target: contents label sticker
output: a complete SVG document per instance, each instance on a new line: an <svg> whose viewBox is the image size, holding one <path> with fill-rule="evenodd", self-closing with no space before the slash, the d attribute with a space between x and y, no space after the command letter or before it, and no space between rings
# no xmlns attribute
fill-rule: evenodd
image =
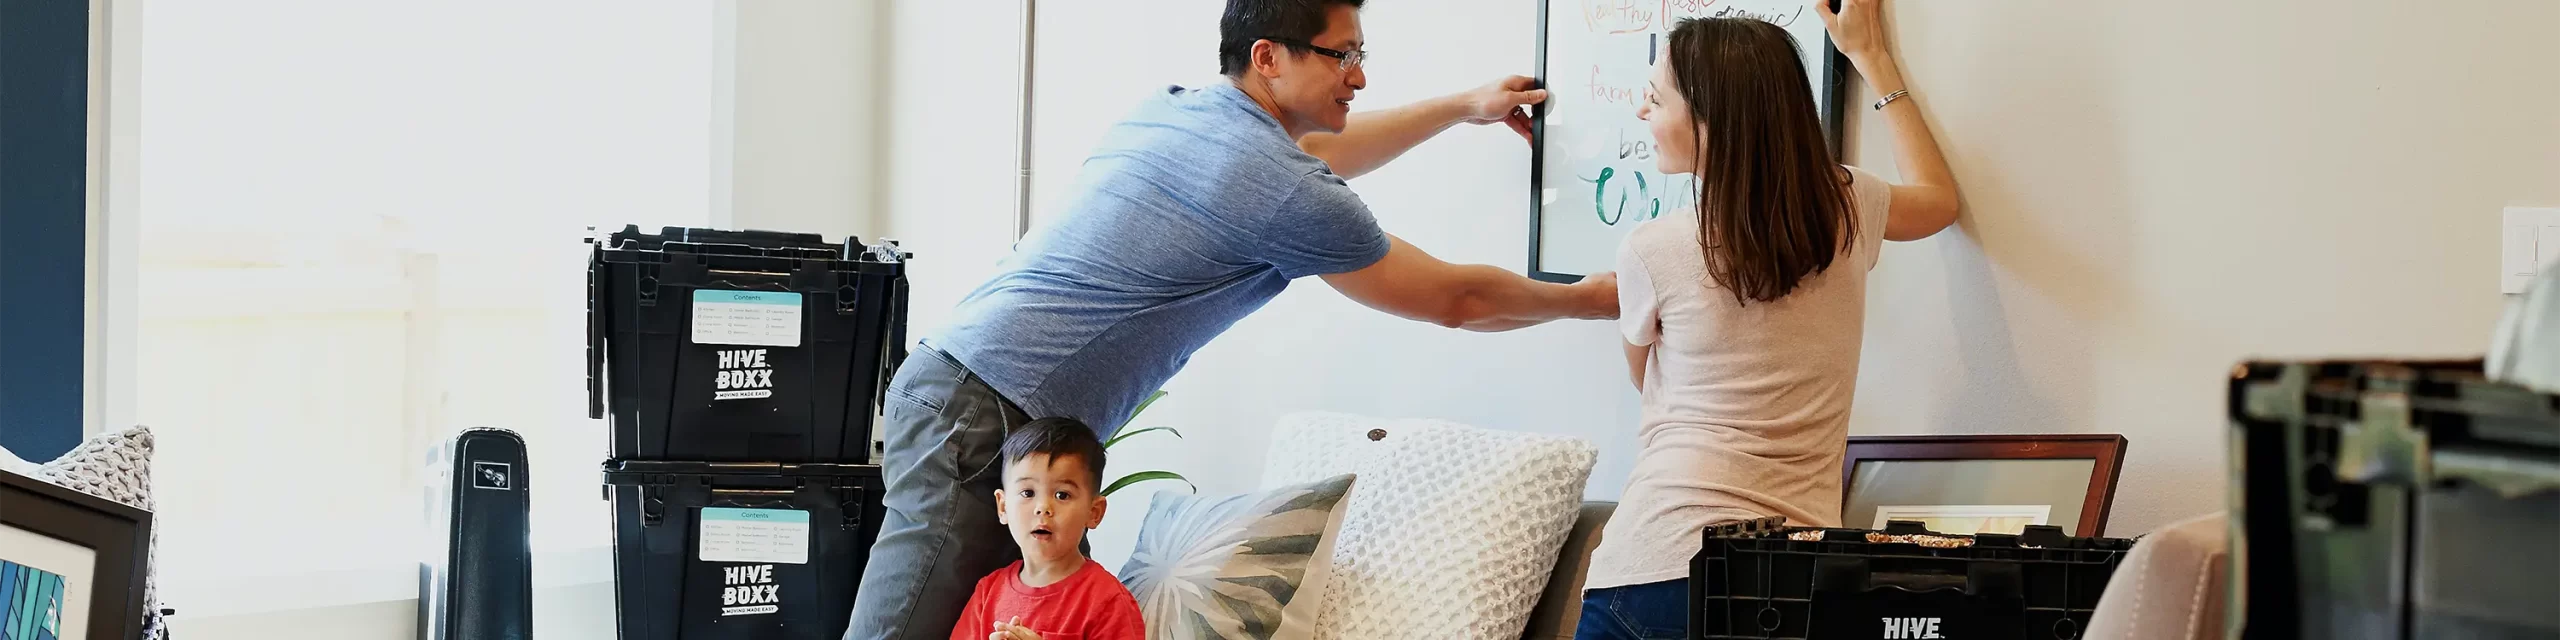
<svg viewBox="0 0 2560 640"><path fill-rule="evenodd" d="M769 509L702 508L700 516L700 532L697 551L699 561L717 562L807 564L810 523L808 511Z"/></svg>
<svg viewBox="0 0 2560 640"><path fill-rule="evenodd" d="M802 295L797 293L718 290L694 290L691 339L693 343L783 347L800 347L802 342L803 313Z"/></svg>

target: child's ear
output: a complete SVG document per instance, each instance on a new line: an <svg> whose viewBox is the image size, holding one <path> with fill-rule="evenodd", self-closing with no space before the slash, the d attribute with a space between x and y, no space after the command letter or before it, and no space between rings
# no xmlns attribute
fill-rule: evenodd
<svg viewBox="0 0 2560 640"><path fill-rule="evenodd" d="M995 499L995 508L1000 524L1010 524L1006 518L1005 500L1006 496L1006 492L1001 488L992 492Z"/></svg>
<svg viewBox="0 0 2560 640"><path fill-rule="evenodd" d="M1093 515L1092 522L1088 526L1089 530L1096 529L1106 516L1108 507L1108 497L1097 494L1094 500L1094 504L1092 509Z"/></svg>

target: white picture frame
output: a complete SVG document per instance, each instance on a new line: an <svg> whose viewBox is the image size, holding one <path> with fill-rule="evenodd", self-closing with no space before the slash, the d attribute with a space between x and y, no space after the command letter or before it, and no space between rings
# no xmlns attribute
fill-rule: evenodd
<svg viewBox="0 0 2560 640"><path fill-rule="evenodd" d="M1613 268L1616 251L1624 236L1642 221L1695 209L1694 175L1666 175L1657 168L1650 132L1638 115L1651 70L1666 54L1669 34L1686 18L1751 18L1778 25L1793 39L1828 148L1835 157L1841 154L1847 59L1839 54L1818 14L1804 0L1727 0L1621 7L1625 4L1539 0L1535 72L1540 86L1551 88L1548 100L1535 107L1530 182L1527 276L1546 282L1569 282Z"/></svg>

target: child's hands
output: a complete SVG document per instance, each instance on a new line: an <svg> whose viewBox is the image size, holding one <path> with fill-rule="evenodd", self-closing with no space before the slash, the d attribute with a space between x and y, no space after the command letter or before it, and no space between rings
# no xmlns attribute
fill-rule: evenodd
<svg viewBox="0 0 2560 640"><path fill-rule="evenodd" d="M1010 620L994 622L992 632L988 635L988 640L1042 640L1040 636L1027 627L1018 624L1019 617Z"/></svg>

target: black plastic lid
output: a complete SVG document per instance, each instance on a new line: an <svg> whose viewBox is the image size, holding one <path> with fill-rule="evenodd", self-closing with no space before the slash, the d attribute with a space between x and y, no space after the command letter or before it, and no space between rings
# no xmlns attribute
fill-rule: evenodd
<svg viewBox="0 0 2560 640"><path fill-rule="evenodd" d="M624 460L606 462L602 467L607 476L629 474L633 475L650 474L772 476L860 476L875 477L882 474L879 465L864 464L763 462L755 463L688 461Z"/></svg>

